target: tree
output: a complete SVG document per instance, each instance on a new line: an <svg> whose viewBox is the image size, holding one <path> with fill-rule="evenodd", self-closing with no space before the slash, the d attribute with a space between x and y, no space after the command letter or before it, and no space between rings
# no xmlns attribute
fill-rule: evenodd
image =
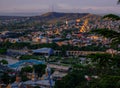
<svg viewBox="0 0 120 88"><path fill-rule="evenodd" d="M5 54L7 51L7 49L3 48L0 49L0 54Z"/></svg>
<svg viewBox="0 0 120 88"><path fill-rule="evenodd" d="M39 75L41 77L45 72L46 65L44 64L39 64L37 65L33 65L33 67L36 73L38 73L38 77Z"/></svg>
<svg viewBox="0 0 120 88"><path fill-rule="evenodd" d="M73 66L73 70L72 71L67 74L69 75L66 75L66 76L61 79L63 80L60 80L56 81L55 86L54 88L88 88L88 81L85 77L85 75L92 76L90 75L94 75L93 72L93 70L91 70L91 66L86 66L79 64L77 64Z"/></svg>
<svg viewBox="0 0 120 88"><path fill-rule="evenodd" d="M120 0L118 0L118 5L120 2Z"/></svg>
<svg viewBox="0 0 120 88"><path fill-rule="evenodd" d="M27 81L28 80L29 80L26 75L22 74L21 77L23 82Z"/></svg>
<svg viewBox="0 0 120 88"><path fill-rule="evenodd" d="M100 79L96 81L98 82L92 83L91 82L90 88L120 88L120 76L105 76Z"/></svg>
<svg viewBox="0 0 120 88"><path fill-rule="evenodd" d="M95 33L99 34L103 36L111 39L112 45L114 45L118 44L116 45L120 44L120 33L119 32L107 29L95 29L97 30L92 30L93 33ZM106 15L102 18L109 18L113 20L120 20L120 17L116 15L112 14L107 14L109 15ZM120 4L120 0L118 1Z"/></svg>
<svg viewBox="0 0 120 88"><path fill-rule="evenodd" d="M89 58L90 58L95 71L96 75L100 75L99 76L107 74L113 74L109 72L114 69L111 68L114 68L114 63L113 65L114 58L113 60L112 55L108 54L102 54L96 53L98 54L91 54L86 57Z"/></svg>
<svg viewBox="0 0 120 88"><path fill-rule="evenodd" d="M105 37L110 39L111 41L112 46L113 45L117 45L120 44L120 33L112 30L106 29L98 29L90 31L93 33L99 34Z"/></svg>
<svg viewBox="0 0 120 88"><path fill-rule="evenodd" d="M10 76L6 73L4 73L4 74L1 78L2 81L6 84L8 84L10 79Z"/></svg>
<svg viewBox="0 0 120 88"><path fill-rule="evenodd" d="M106 18L113 20L120 20L120 17L114 14L110 14L103 16L103 19Z"/></svg>
<svg viewBox="0 0 120 88"><path fill-rule="evenodd" d="M120 71L120 57L119 59L120 55L114 55L112 58L112 55L108 54L101 54L97 53L99 54L91 54L87 56L87 58L91 58L92 64L96 71L97 75L101 76L102 75L106 75L104 74L109 75L119 75Z"/></svg>
<svg viewBox="0 0 120 88"><path fill-rule="evenodd" d="M30 55L22 55L21 57L20 55L20 60L24 60L35 59L39 59L39 57L38 56Z"/></svg>
<svg viewBox="0 0 120 88"><path fill-rule="evenodd" d="M3 59L0 61L0 63L4 64L8 64L8 61L7 61Z"/></svg>
<svg viewBox="0 0 120 88"><path fill-rule="evenodd" d="M84 81L86 84L86 81L84 77L84 73L80 71L74 71L70 73L66 76L60 81L58 81L55 83L55 87L53 88L76 88L78 85L83 86L83 85ZM87 84L84 85L85 86ZM84 88L85 88L86 87L84 87Z"/></svg>
<svg viewBox="0 0 120 88"><path fill-rule="evenodd" d="M33 68L29 66L27 66L23 68L22 67L21 72L32 72L33 70Z"/></svg>
<svg viewBox="0 0 120 88"><path fill-rule="evenodd" d="M92 62L97 64L101 67L105 67L108 66L109 63L111 63L111 57L113 57L109 54L102 54L99 53L95 54L91 54L86 57L91 58L91 60Z"/></svg>

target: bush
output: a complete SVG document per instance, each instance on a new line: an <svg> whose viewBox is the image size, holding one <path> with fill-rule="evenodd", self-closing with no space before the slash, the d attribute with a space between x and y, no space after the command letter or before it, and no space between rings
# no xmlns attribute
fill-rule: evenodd
<svg viewBox="0 0 120 88"><path fill-rule="evenodd" d="M7 50L8 49L2 48L0 50L0 54L6 54Z"/></svg>
<svg viewBox="0 0 120 88"><path fill-rule="evenodd" d="M4 64L8 64L8 61L4 60L1 60L0 63Z"/></svg>

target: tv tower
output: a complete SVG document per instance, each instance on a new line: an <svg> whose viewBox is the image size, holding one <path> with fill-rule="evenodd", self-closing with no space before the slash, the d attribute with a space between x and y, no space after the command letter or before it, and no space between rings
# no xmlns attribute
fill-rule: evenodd
<svg viewBox="0 0 120 88"><path fill-rule="evenodd" d="M53 13L54 11L54 5L52 3L52 9L51 9Z"/></svg>
<svg viewBox="0 0 120 88"><path fill-rule="evenodd" d="M48 13L49 12L54 12L54 3L50 0L49 1Z"/></svg>

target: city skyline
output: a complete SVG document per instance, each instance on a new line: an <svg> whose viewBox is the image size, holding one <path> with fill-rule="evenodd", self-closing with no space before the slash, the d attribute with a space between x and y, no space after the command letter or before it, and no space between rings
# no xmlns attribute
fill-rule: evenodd
<svg viewBox="0 0 120 88"><path fill-rule="evenodd" d="M66 0L0 0L0 13L37 13L52 12L52 11L57 12L73 12L77 13L75 12L82 13L93 13L97 14L110 13L120 14L119 11L120 13L120 5L118 5L116 4L117 0L83 0L85 1L81 0L75 0L77 1L73 0L70 1Z"/></svg>

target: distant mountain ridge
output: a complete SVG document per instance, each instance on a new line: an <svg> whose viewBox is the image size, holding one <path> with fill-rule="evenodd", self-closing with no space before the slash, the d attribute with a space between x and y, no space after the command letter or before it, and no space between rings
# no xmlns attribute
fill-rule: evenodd
<svg viewBox="0 0 120 88"><path fill-rule="evenodd" d="M49 13L42 14L41 17L54 17L52 18L57 17L55 18L60 17L67 16L65 17L70 16L76 17L74 16L79 17L90 14L88 13L65 13L53 12L47 12Z"/></svg>
<svg viewBox="0 0 120 88"><path fill-rule="evenodd" d="M34 16L30 18L32 19L44 21L51 22L55 21L54 22L58 21L62 21L67 19L70 20L84 17L85 16L89 15L89 13L65 13L53 12L50 12L43 14L40 16Z"/></svg>
<svg viewBox="0 0 120 88"><path fill-rule="evenodd" d="M0 16L0 20L5 20L18 19L25 18L27 17L15 16Z"/></svg>
<svg viewBox="0 0 120 88"><path fill-rule="evenodd" d="M64 13L60 12L62 13L58 12L48 12L46 13L45 13L41 15L35 16L30 16L30 18L29 16L30 20L34 21L32 20L38 20L44 22L49 22L54 23L52 22L62 21L67 19L68 20L73 20L79 18L85 17L89 15L92 15L93 17L96 16L96 15L88 13ZM12 16L0 16L0 20L3 19L15 19L28 18L28 17Z"/></svg>

